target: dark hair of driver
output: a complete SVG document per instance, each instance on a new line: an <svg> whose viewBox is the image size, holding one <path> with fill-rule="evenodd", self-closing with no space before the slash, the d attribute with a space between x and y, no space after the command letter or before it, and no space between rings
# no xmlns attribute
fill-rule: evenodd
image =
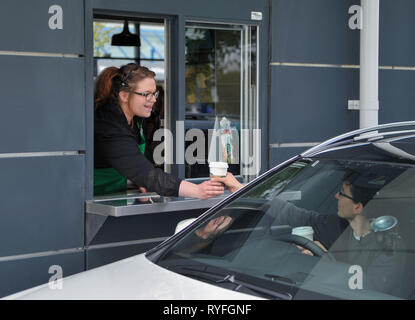
<svg viewBox="0 0 415 320"><path fill-rule="evenodd" d="M344 181L344 184L350 187L350 191L352 195L353 201L354 203L358 203L360 202L364 206L374 197L379 189L380 188L372 188L364 187L360 186L353 182L357 180L357 178L355 174L353 180L352 177L348 177L348 179Z"/></svg>

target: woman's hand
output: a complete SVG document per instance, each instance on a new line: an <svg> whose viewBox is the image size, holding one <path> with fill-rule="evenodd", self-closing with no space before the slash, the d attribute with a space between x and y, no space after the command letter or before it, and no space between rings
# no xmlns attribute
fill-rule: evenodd
<svg viewBox="0 0 415 320"><path fill-rule="evenodd" d="M138 198L139 202L146 203L148 202L150 198ZM143 187L139 187L140 194L141 193L147 193L147 189Z"/></svg>
<svg viewBox="0 0 415 320"><path fill-rule="evenodd" d="M232 173L228 172L226 176L227 177L222 178L218 177L212 177L210 181L214 182L218 182L222 183L232 192L234 192L238 190L244 186L234 177Z"/></svg>
<svg viewBox="0 0 415 320"><path fill-rule="evenodd" d="M208 199L214 197L221 196L224 192L224 185L219 182L209 180L202 182L204 183L196 184L192 183L182 179L179 189L179 196L184 197L189 197L203 199Z"/></svg>
<svg viewBox="0 0 415 320"><path fill-rule="evenodd" d="M206 199L219 196L223 194L224 192L224 186L220 182L209 180L207 180L202 183L198 184L199 192L198 198L201 199Z"/></svg>

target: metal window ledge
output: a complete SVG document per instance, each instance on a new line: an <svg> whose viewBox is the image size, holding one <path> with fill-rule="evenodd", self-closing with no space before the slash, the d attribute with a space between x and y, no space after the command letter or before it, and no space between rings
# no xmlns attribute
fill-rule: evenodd
<svg viewBox="0 0 415 320"><path fill-rule="evenodd" d="M167 212L173 212L196 209L206 209L210 208L226 198L230 193L229 191L225 191L224 195L214 198L203 200L191 198L175 197L162 197L155 193L128 193L94 197L94 199L86 201L86 213L97 214L107 216L119 217L137 215Z"/></svg>

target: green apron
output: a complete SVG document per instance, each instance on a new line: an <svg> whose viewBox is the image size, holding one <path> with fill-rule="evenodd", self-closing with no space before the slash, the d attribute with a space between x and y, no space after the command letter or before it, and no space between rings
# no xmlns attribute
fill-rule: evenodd
<svg viewBox="0 0 415 320"><path fill-rule="evenodd" d="M123 176L116 170L113 168L103 168L101 169L94 169L94 195L100 195L105 194L125 191L127 188L127 179ZM139 121L136 124L139 130L141 138L142 143L138 145L140 151L144 156L145 150L145 139L140 127Z"/></svg>

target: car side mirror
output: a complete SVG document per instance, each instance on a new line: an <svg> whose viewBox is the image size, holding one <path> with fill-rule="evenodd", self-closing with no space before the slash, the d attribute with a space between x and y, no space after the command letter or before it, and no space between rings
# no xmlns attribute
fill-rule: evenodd
<svg viewBox="0 0 415 320"><path fill-rule="evenodd" d="M197 219L195 218L191 218L180 221L177 225L174 234L176 234L185 228Z"/></svg>

